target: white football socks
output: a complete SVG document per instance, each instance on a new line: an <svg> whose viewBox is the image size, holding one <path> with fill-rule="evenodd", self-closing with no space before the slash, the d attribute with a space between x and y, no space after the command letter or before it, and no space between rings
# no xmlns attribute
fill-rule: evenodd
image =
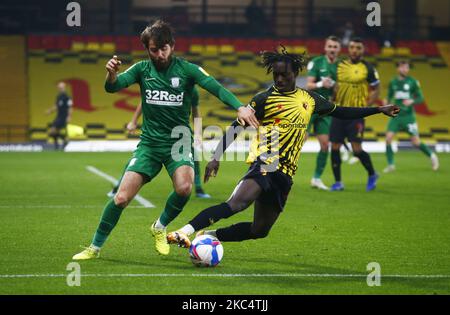
<svg viewBox="0 0 450 315"><path fill-rule="evenodd" d="M195 230L192 225L188 224L183 227L184 228L182 228L178 230L188 236L192 235L195 231Z"/></svg>
<svg viewBox="0 0 450 315"><path fill-rule="evenodd" d="M165 226L161 223L159 217L155 224L155 228L161 230L163 230L167 227Z"/></svg>

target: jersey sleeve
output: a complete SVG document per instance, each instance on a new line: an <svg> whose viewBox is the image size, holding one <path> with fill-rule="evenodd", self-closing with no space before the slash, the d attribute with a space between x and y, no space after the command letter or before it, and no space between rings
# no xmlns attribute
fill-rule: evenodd
<svg viewBox="0 0 450 315"><path fill-rule="evenodd" d="M415 82L413 92L412 94L414 98L414 103L412 104L416 105L420 104L424 102L424 98L420 84L418 80L416 80L415 79L414 84Z"/></svg>
<svg viewBox="0 0 450 315"><path fill-rule="evenodd" d="M255 112L255 117L259 120L263 119L264 115L265 103L267 99L271 92L271 90L269 90L257 94L253 97L247 106L251 107Z"/></svg>
<svg viewBox="0 0 450 315"><path fill-rule="evenodd" d="M112 93L116 92L133 84L140 81L140 76L141 72L142 62L138 62L130 67L124 72L119 74L115 82L111 83L107 81L105 83L105 90L110 93Z"/></svg>
<svg viewBox="0 0 450 315"><path fill-rule="evenodd" d="M368 71L367 80L370 86L375 86L379 84L380 83L379 76L379 75L375 67L372 65L368 63L365 63L366 66Z"/></svg>
<svg viewBox="0 0 450 315"><path fill-rule="evenodd" d="M316 64L315 59L313 59L308 63L307 68L307 76L314 77L316 78L318 75L318 70Z"/></svg>
<svg viewBox="0 0 450 315"><path fill-rule="evenodd" d="M317 93L312 91L308 91L313 98L315 103L315 107L314 112L315 113L321 116L328 115L333 112L336 108L335 104L329 101Z"/></svg>
<svg viewBox="0 0 450 315"><path fill-rule="evenodd" d="M199 94L198 90L194 85L192 92L191 106L194 107L198 107L199 103Z"/></svg>
<svg viewBox="0 0 450 315"><path fill-rule="evenodd" d="M215 79L211 76L201 67L191 63L187 63L185 68L188 75L190 77L193 79L194 83L196 83L219 99L225 104L235 109L236 109L242 106L241 102L237 98L234 94L224 87Z"/></svg>

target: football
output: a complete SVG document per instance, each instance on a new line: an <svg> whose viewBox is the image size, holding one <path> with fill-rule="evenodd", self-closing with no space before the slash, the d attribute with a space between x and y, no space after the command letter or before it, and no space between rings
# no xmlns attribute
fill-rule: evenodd
<svg viewBox="0 0 450 315"><path fill-rule="evenodd" d="M223 247L219 240L213 236L207 235L202 235L197 237L193 240L189 250L190 257L193 264L197 266L204 267L212 267L218 265L221 260L223 256Z"/></svg>

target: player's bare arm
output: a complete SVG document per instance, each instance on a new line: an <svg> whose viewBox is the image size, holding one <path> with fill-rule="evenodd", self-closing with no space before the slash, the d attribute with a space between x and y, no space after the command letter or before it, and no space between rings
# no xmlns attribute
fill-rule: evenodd
<svg viewBox="0 0 450 315"><path fill-rule="evenodd" d="M46 110L46 114L48 115L56 111L57 110L57 106L56 104L54 105L48 109Z"/></svg>
<svg viewBox="0 0 450 315"><path fill-rule="evenodd" d="M217 175L219 169L220 163L219 161L226 150L237 137L245 128L239 124L236 120L227 130L226 134L222 138L219 142L210 161L207 165L205 169L204 180L205 183L208 182L209 178Z"/></svg>
<svg viewBox="0 0 450 315"><path fill-rule="evenodd" d="M367 103L369 106L375 104L375 103L378 98L379 97L381 88L380 89L380 84L378 84L376 85L371 87L370 92L369 90L369 95Z"/></svg>
<svg viewBox="0 0 450 315"><path fill-rule="evenodd" d="M242 106L238 108L238 114L237 112L238 120L242 125L243 125L247 124L255 128L258 128L259 124L259 123L255 116L254 111L254 110L245 106Z"/></svg>
<svg viewBox="0 0 450 315"><path fill-rule="evenodd" d="M133 115L132 120L128 123L126 127L128 131L128 133L132 133L136 130L137 126L137 122L142 113L142 103L140 103L136 109Z"/></svg>
<svg viewBox="0 0 450 315"><path fill-rule="evenodd" d="M71 120L72 113L73 111L72 107L69 107L68 112L67 118L66 119L66 123L69 123Z"/></svg>

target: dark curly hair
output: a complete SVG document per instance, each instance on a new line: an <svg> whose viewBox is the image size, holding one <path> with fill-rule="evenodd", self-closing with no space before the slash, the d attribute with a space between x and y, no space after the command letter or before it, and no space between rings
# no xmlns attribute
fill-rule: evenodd
<svg viewBox="0 0 450 315"><path fill-rule="evenodd" d="M152 39L155 43L156 47L160 48L167 44L173 46L175 42L174 35L174 31L170 25L170 24L162 20L156 20L151 26L147 26L141 34L140 38L143 45L148 49L149 45L149 40Z"/></svg>
<svg viewBox="0 0 450 315"><path fill-rule="evenodd" d="M280 44L281 52L275 51L262 51L261 55L263 67L267 69L267 74L271 73L273 68L273 64L280 61L291 64L293 71L297 74L305 68L306 68L307 60L306 52L300 54L296 54L288 53L285 47Z"/></svg>

